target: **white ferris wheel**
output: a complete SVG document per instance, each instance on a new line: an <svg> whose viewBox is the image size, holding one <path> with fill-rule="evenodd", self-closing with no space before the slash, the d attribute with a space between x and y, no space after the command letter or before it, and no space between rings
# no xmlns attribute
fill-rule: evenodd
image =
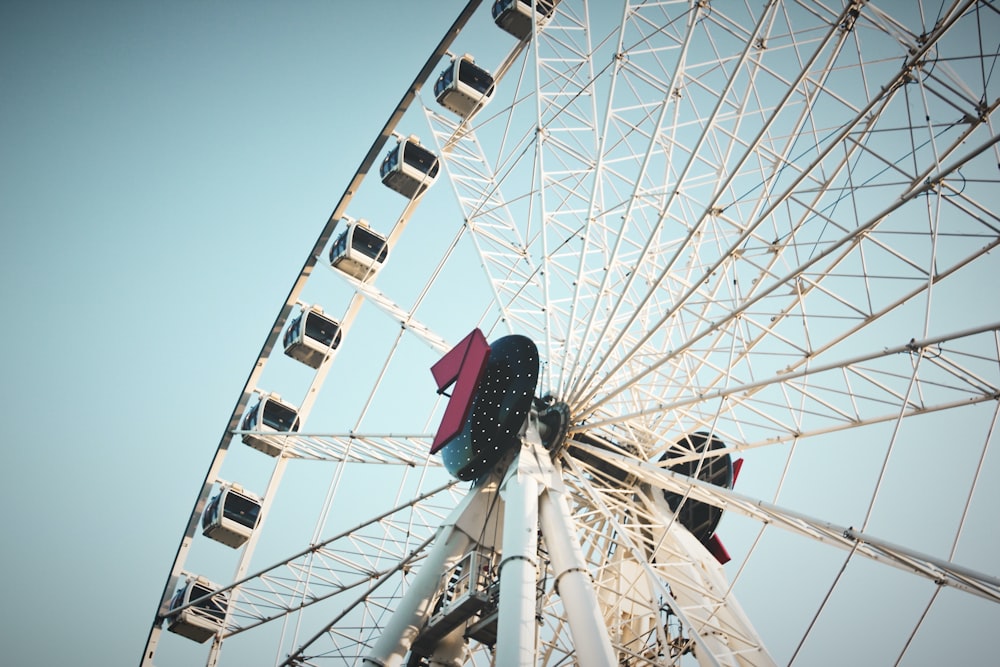
<svg viewBox="0 0 1000 667"><path fill-rule="evenodd" d="M994 0L686 0L635 2L471 0L444 33L361 162L304 263L252 369L202 483L156 610L140 664L423 665L609 665L938 664L991 655L991 630L1000 627L999 537L1000 245L1000 6Z"/></svg>

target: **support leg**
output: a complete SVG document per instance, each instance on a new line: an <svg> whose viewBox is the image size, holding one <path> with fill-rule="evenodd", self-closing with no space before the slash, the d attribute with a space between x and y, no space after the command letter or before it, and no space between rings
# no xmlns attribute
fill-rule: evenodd
<svg viewBox="0 0 1000 667"><path fill-rule="evenodd" d="M384 667L395 667L400 665L430 614L434 600L441 587L441 580L445 572L452 568L469 549L473 541L459 525L483 525L484 513L489 506L495 487L483 485L467 494L444 525L381 635L375 643L369 655L364 658L363 664Z"/></svg>
<svg viewBox="0 0 1000 667"><path fill-rule="evenodd" d="M467 550L470 540L466 535L450 526L445 526L417 573L369 655L364 659L363 664L385 667L395 667L401 664L412 643L430 613L435 596L439 589L443 573L455 564Z"/></svg>
<svg viewBox="0 0 1000 667"><path fill-rule="evenodd" d="M468 655L467 642L464 636L465 626L460 626L440 640L432 655L428 659L430 667L462 667L466 662Z"/></svg>
<svg viewBox="0 0 1000 667"><path fill-rule="evenodd" d="M504 525L500 571L500 588L496 664L506 667L532 667L535 663L535 642L537 630L535 618L535 606L537 571L538 490L539 482L525 457L526 450L522 450L522 455L514 462L501 490L505 505Z"/></svg>
<svg viewBox="0 0 1000 667"><path fill-rule="evenodd" d="M617 663L608 635L607 628L601 614L591 575L581 552L561 482L549 487L539 500L539 520L551 562L556 590L563 602L576 650L576 662L581 667L611 667Z"/></svg>

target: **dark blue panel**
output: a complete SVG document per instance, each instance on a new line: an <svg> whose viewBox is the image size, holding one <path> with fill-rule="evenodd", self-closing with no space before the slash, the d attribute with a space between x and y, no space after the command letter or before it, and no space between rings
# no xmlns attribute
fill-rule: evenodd
<svg viewBox="0 0 1000 667"><path fill-rule="evenodd" d="M531 339L520 335L511 335L493 342L485 370L463 430L440 451L444 465L451 474L461 480L475 480L491 470L507 452L520 445L518 435L528 415L535 393L539 370L539 357L537 347Z"/></svg>

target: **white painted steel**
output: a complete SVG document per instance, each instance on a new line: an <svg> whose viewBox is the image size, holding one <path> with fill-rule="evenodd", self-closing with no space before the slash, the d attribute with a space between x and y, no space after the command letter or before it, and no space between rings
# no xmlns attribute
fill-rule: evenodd
<svg viewBox="0 0 1000 667"><path fill-rule="evenodd" d="M500 491L505 504L504 527L500 569L500 594L496 658L498 663L515 667L532 667L536 662L535 650L537 630L535 620L536 583L538 576L538 530L540 475L530 456L525 456L524 448L511 467Z"/></svg>
<svg viewBox="0 0 1000 667"><path fill-rule="evenodd" d="M564 606L577 655L577 663L583 667L610 667L618 662L609 641L607 629L593 585L593 579L586 561L583 556L565 495L565 489L558 482L545 490L539 502L539 520L551 561L553 588L559 595Z"/></svg>
<svg viewBox="0 0 1000 667"><path fill-rule="evenodd" d="M395 667L401 664L422 625L430 615L434 596L439 592L442 574L458 561L468 548L469 538L451 525L444 526L422 566L394 611L390 620L364 662L385 667Z"/></svg>

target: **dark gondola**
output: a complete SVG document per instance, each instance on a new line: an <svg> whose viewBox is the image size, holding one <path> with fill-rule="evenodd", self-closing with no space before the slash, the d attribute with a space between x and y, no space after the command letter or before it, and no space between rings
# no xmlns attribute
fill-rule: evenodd
<svg viewBox="0 0 1000 667"><path fill-rule="evenodd" d="M467 54L459 58L453 58L447 67L440 74L435 84L434 91L438 103L464 118L471 116L488 103L494 92L494 78L489 72L475 65L473 58Z"/></svg>
<svg viewBox="0 0 1000 667"><path fill-rule="evenodd" d="M496 0L492 7L492 15L496 25L520 40L526 39L533 33L532 16L532 0ZM537 6L536 12L541 24L548 19L553 13L558 0L541 0Z"/></svg>
<svg viewBox="0 0 1000 667"><path fill-rule="evenodd" d="M276 432L296 432L300 426L297 411L293 406L283 402L277 394L263 394L258 402L245 414L241 427L243 431ZM282 447L267 440L256 434L247 433L242 436L242 442L271 456L278 456L282 452Z"/></svg>
<svg viewBox="0 0 1000 667"><path fill-rule="evenodd" d="M330 263L335 268L363 282L372 278L387 260L389 247L386 238L371 229L364 219L347 221L347 229L341 233L331 247L329 254Z"/></svg>
<svg viewBox="0 0 1000 667"><path fill-rule="evenodd" d="M590 467L590 474L602 484L606 484L618 488L628 488L634 486L636 482L636 478L627 468L617 465L614 458L605 458L599 455L595 455L579 447L577 443L604 450L615 456L636 456L639 450L630 443L617 444L585 433L578 433L573 435L568 445L568 451L569 455Z"/></svg>
<svg viewBox="0 0 1000 667"><path fill-rule="evenodd" d="M670 470L731 490L735 480L735 471L734 464L729 454L713 455L712 451L725 448L725 444L717 437L702 430L686 436L660 458L661 463L684 454L704 455L698 458L668 465ZM673 492L663 491L664 496L670 506L677 514L678 519L699 541L708 546L723 513L721 508L699 501L695 501Z"/></svg>
<svg viewBox="0 0 1000 667"><path fill-rule="evenodd" d="M262 501L256 496L247 492L239 484L226 484L208 503L202 517L203 535L233 548L241 547L251 536L258 522Z"/></svg>
<svg viewBox="0 0 1000 667"><path fill-rule="evenodd" d="M210 594L219 587L202 577L189 578L185 585L176 592L170 603L171 610L187 607L170 618L168 626L169 631L202 643L213 637L223 626L228 604L228 596L224 593L206 599L191 606L186 605Z"/></svg>
<svg viewBox="0 0 1000 667"><path fill-rule="evenodd" d="M337 321L325 315L322 308L314 305L303 309L289 324L285 331L283 340L285 354L315 369L320 367L324 359L339 346L342 336L342 329Z"/></svg>
<svg viewBox="0 0 1000 667"><path fill-rule="evenodd" d="M410 199L417 197L433 184L438 174L440 166L438 157L422 146L415 136L410 136L397 144L385 157L380 168L380 176L384 185Z"/></svg>

